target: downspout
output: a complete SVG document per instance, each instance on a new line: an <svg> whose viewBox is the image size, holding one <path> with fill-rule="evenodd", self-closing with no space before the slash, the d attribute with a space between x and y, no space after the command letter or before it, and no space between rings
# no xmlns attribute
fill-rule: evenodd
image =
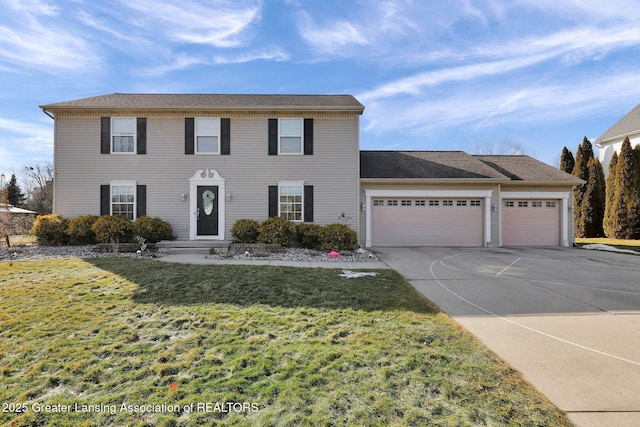
<svg viewBox="0 0 640 427"><path fill-rule="evenodd" d="M42 111L48 116L52 119L55 120L55 117L51 114L45 109L43 107Z"/></svg>

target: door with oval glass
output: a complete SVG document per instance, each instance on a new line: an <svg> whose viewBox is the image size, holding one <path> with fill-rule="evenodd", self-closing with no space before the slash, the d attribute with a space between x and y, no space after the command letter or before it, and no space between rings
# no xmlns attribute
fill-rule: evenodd
<svg viewBox="0 0 640 427"><path fill-rule="evenodd" d="M197 186L197 210L196 214L197 218L197 235L202 236L213 236L218 235L218 186Z"/></svg>

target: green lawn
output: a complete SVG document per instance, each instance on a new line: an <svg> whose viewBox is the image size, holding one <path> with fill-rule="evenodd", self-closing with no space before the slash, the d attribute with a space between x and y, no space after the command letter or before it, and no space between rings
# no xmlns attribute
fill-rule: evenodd
<svg viewBox="0 0 640 427"><path fill-rule="evenodd" d="M621 249L627 249L631 250L640 251L640 240L628 240L605 238L576 238L576 245L597 244L602 244L615 247Z"/></svg>
<svg viewBox="0 0 640 427"><path fill-rule="evenodd" d="M396 273L387 269L375 277L345 279L338 276L339 270L251 266L202 266L171 264L152 259L102 258L0 263L0 401L3 405L0 424L16 426L243 425L251 426L340 425L360 426L487 425L557 426L571 425L567 418L518 375L437 310Z"/></svg>

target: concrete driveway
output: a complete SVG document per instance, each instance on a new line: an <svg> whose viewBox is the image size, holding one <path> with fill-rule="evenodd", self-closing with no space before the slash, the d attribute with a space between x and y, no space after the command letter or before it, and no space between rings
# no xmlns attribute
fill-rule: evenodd
<svg viewBox="0 0 640 427"><path fill-rule="evenodd" d="M522 373L524 377L568 415L577 426L640 426L640 256L592 251L574 248L521 248L517 249L457 248L374 248L386 263L408 279L413 286L474 335L500 357Z"/></svg>

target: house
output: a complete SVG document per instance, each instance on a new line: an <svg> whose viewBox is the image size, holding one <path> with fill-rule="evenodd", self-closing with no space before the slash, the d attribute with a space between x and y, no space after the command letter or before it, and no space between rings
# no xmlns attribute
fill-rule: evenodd
<svg viewBox="0 0 640 427"><path fill-rule="evenodd" d="M614 152L619 153L625 138L629 138L632 148L640 143L640 104L639 104L623 117L598 138L594 142L599 149L599 159L603 166L605 174L608 174L608 170L609 164Z"/></svg>
<svg viewBox="0 0 640 427"><path fill-rule="evenodd" d="M231 229L236 219L251 218L260 221L270 216L283 216L293 221L323 224L342 222L357 230L362 246L405 245L497 246L508 245L570 245L573 241L571 189L582 181L527 156L471 156L463 152L359 151L359 119L365 108L351 95L211 95L123 94L118 93L40 106L54 121L54 212L70 217L88 214L120 214L132 219L142 215L157 216L171 223L178 240L232 240Z"/></svg>

